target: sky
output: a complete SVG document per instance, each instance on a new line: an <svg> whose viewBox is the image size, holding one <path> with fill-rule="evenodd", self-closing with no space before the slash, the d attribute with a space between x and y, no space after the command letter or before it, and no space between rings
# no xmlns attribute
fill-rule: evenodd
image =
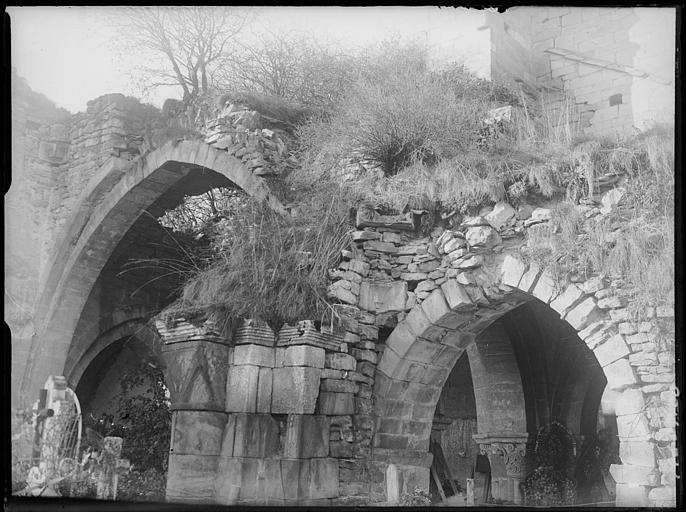
<svg viewBox="0 0 686 512"><path fill-rule="evenodd" d="M71 112L84 111L88 101L104 94L118 92L142 98L158 106L168 97L179 96L179 91L162 87L151 95L143 96L132 78L132 71L141 58L134 55L121 55L117 48L117 31L113 26L122 8L112 7L42 7L7 7L11 22L12 66L16 68L18 74L26 79L30 87ZM447 42L464 61L475 60L487 50L486 32L477 30L484 22L484 11L461 8L411 7L259 7L249 33L254 33L266 28L278 31L283 29L306 32L324 40L333 40L344 46L358 47L393 36L424 39L430 46Z"/></svg>

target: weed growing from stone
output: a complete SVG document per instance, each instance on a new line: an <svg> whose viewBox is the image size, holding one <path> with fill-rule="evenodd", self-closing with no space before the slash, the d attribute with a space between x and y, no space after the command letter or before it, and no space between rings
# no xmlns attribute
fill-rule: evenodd
<svg viewBox="0 0 686 512"><path fill-rule="evenodd" d="M327 270L337 264L341 251L348 243L348 221L342 198L332 197L326 202L312 198L295 216L282 217L260 204L254 202L227 222L226 229L215 236L216 258L208 267L195 273L185 284L178 300L165 311L165 315L204 314L215 315L222 323L227 318L259 318L268 322L272 328L278 329L284 322L293 322L305 318L320 318L329 307L325 299L328 280Z"/></svg>

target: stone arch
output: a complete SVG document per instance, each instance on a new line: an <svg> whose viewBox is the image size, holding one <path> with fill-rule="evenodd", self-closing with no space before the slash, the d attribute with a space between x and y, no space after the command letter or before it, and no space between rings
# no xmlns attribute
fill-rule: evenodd
<svg viewBox="0 0 686 512"><path fill-rule="evenodd" d="M374 386L376 423L373 458L379 461L398 460L400 452L415 451L415 459L424 463L412 463L410 458L404 458L405 480L415 482L427 488L431 457L426 457L434 409L450 370L465 350L471 356L476 353L475 339L492 323L510 311L535 298L547 305L572 327L591 351L602 369L618 417L630 413L639 423L638 429L647 433L647 420L633 403L637 398L631 387L638 383L628 360L629 350L627 343L609 313L599 307L592 287L574 284L558 289L552 276L534 264L528 265L515 256L508 254L497 258L489 274L498 276L497 283L462 284L455 278L449 278L412 309L388 337L385 349L377 367ZM513 431L501 434L490 446L503 454L506 464L521 471L527 436ZM636 427L623 419L618 423L620 439L636 434ZM563 399L573 402L589 392L585 389L576 389ZM592 396L593 402L600 403L600 396ZM480 428L479 435L487 436Z"/></svg>
<svg viewBox="0 0 686 512"><path fill-rule="evenodd" d="M75 363L69 358L65 366L65 375L70 385L77 393L81 401L84 414L94 411L115 413L116 409L111 401L121 391L120 382L125 373L136 368L143 362L165 371L164 360L161 355L161 339L153 327L143 318L133 318L106 331L94 341Z"/></svg>
<svg viewBox="0 0 686 512"><path fill-rule="evenodd" d="M65 365L64 373L68 383L74 389L78 386L83 374L96 357L109 347L120 340L133 337L137 338L155 358L156 362L163 366L164 362L161 352L161 339L158 333L149 323L145 317L137 317L123 322L101 334L86 350L78 354L70 354Z"/></svg>
<svg viewBox="0 0 686 512"><path fill-rule="evenodd" d="M91 288L115 247L143 211L159 214L179 203L186 194L202 192L210 187L233 184L253 197L267 202L272 208L281 213L285 211L278 199L271 193L265 181L256 176L237 159L200 141L182 141L177 143L170 142L139 160L132 162L113 157L97 171L85 189L69 221L61 243L55 252L54 263L49 273L36 310L36 334L32 337L31 345L18 392L20 400L30 399L41 382L50 374L60 374L63 370L74 330Z"/></svg>

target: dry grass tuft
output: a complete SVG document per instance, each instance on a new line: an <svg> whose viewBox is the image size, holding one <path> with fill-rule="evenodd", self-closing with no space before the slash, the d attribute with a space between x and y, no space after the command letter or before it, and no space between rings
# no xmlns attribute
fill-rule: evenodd
<svg viewBox="0 0 686 512"><path fill-rule="evenodd" d="M268 322L276 330L285 322L292 322L306 318L319 319L329 308L326 300L327 270L337 265L341 252L349 243L347 213L342 206L342 199L333 197L327 204L314 200L296 218L283 218L262 205L253 202L244 210L231 219L229 229L216 237L218 252L214 262L187 281L178 300L164 312L164 316L183 315L212 315L221 320L241 318L259 318Z"/></svg>

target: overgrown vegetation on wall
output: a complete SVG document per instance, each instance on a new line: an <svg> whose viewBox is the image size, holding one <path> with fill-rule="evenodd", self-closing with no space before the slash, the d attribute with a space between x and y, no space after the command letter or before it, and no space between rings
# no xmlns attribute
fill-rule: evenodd
<svg viewBox="0 0 686 512"><path fill-rule="evenodd" d="M553 207L551 222L529 232L529 258L551 270L561 278L574 273L582 276L603 275L621 285L625 301L633 312L640 315L646 307L673 303L674 285L674 161L672 133L663 127L636 136L588 142L575 148L572 157L586 161L591 177L579 176L580 197L573 197ZM593 176L604 175L616 176L616 205L604 215L598 215L588 206L578 206L577 201L594 197Z"/></svg>
<svg viewBox="0 0 686 512"><path fill-rule="evenodd" d="M529 231L528 258L556 272L563 282L574 275L601 274L627 286L634 309L669 302L673 291L673 136L668 127L628 137L597 140L582 137L571 99L551 111L543 100L474 77L460 66L432 71L422 45L394 43L370 48L354 72L346 68L346 77L356 77L335 95L326 81L327 96L337 100L302 123L289 146L301 163L296 169L271 181L294 206L290 218L283 218L252 204L231 213L230 229L214 230L215 260L195 272L168 313L214 311L236 317L259 316L276 326L303 318L319 318L327 309L325 294L328 268L334 267L346 242L348 210L365 201L383 212L425 211L426 228L440 223L446 227L501 200L522 208L554 204L552 221ZM603 215L597 215L605 193L616 186L621 196ZM270 105L279 107L280 98L271 96Z"/></svg>
<svg viewBox="0 0 686 512"><path fill-rule="evenodd" d="M165 310L164 316L185 315L189 317L209 314L222 325L228 318L262 318L277 330L285 322L294 322L304 318L321 319L329 314L326 293L328 282L328 269L334 266L349 243L347 205L342 197L324 195L311 191L299 205L298 215L283 217L261 204L247 200L241 209L214 225L211 237L214 257L208 265L198 269L186 283L177 301Z"/></svg>

